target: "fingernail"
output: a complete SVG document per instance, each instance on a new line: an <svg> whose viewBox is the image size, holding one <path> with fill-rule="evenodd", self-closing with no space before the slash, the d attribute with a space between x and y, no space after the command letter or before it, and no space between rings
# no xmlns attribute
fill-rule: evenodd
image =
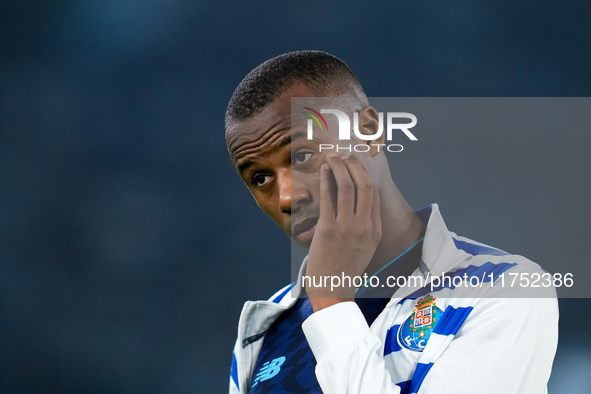
<svg viewBox="0 0 591 394"><path fill-rule="evenodd" d="M329 169L329 165L325 163L325 164L322 165L322 169L328 171Z"/></svg>
<svg viewBox="0 0 591 394"><path fill-rule="evenodd" d="M326 156L331 158L335 158L339 157L339 155L335 153L330 153Z"/></svg>

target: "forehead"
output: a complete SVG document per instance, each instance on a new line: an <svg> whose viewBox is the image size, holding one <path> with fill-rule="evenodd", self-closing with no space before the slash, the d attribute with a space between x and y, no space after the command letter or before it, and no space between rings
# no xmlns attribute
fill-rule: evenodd
<svg viewBox="0 0 591 394"><path fill-rule="evenodd" d="M295 83L259 113L252 117L244 121L236 123L228 130L227 138L228 149L234 165L253 149L260 145L264 145L273 144L276 140L288 138L291 132L291 97L315 97L310 88L301 83Z"/></svg>

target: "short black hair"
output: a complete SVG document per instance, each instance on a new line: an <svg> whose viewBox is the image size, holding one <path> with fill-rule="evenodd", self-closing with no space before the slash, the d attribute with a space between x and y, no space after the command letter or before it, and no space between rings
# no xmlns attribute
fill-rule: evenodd
<svg viewBox="0 0 591 394"><path fill-rule="evenodd" d="M317 94L331 97L350 92L354 95L364 95L363 89L357 78L351 70L342 60L326 52L309 50L286 53L270 59L258 66L245 77L236 89L229 102L225 118L227 131L229 124L246 120L259 113L296 82L302 82L310 88Z"/></svg>

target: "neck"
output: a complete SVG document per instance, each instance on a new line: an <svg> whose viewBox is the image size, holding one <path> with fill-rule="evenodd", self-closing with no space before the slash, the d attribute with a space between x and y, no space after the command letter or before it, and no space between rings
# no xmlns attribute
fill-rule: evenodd
<svg viewBox="0 0 591 394"><path fill-rule="evenodd" d="M382 237L377 247L374 255L366 270L367 275L371 275L398 256L423 237L425 233L426 226L411 208L393 183L392 183L385 192L381 190L380 201L380 213L382 225ZM411 274L417 267L418 262L411 261L407 266L399 267L398 274L407 276Z"/></svg>

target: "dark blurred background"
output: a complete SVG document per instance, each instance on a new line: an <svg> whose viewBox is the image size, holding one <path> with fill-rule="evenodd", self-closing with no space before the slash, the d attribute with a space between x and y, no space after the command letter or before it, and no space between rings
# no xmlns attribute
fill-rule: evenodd
<svg viewBox="0 0 591 394"><path fill-rule="evenodd" d="M173 0L0 1L0 393L215 393L227 391L230 360L240 309L244 300L266 298L289 281L290 240L259 210L233 169L225 149L223 120L227 101L244 75L261 62L277 54L296 49L323 49L344 59L358 75L369 96L589 96L591 91L591 4L587 1L365 1L286 2L268 1L228 2ZM550 385L550 392L590 393L591 345L589 300L561 300L561 341ZM554 188L550 179L544 197L573 222L590 221L589 204L571 205L563 196L588 197L588 177L583 177L568 190ZM476 195L472 206L441 207L451 229L463 235L472 236L465 228L487 227L480 220L464 215L479 204ZM563 233L566 228L527 226L528 220L543 214L515 194L524 227L535 234ZM527 236L519 252L531 256L548 237ZM425 201L438 201L440 189L453 186L441 178ZM589 244L589 231L574 238L572 242ZM476 238L504 248L502 232L496 240ZM561 129L554 138L578 138ZM573 246L556 243L554 251ZM423 185L434 180L422 178L415 181ZM573 157L578 166L590 163ZM502 203L492 209L505 212ZM569 159L557 165L569 167ZM586 264L589 255L578 256Z"/></svg>

